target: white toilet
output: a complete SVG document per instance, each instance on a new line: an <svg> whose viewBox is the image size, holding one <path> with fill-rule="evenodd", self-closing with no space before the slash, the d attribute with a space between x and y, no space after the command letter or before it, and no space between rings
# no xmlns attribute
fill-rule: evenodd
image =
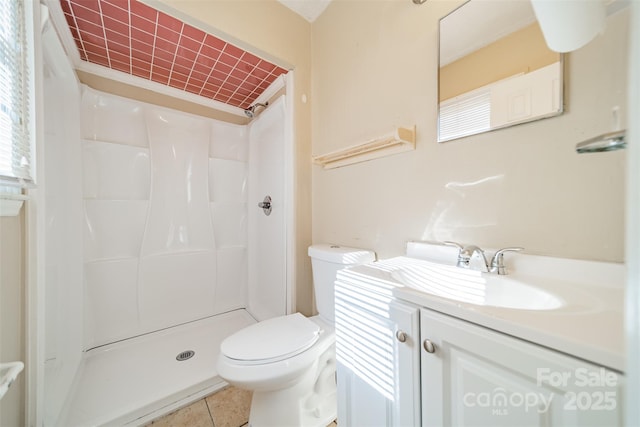
<svg viewBox="0 0 640 427"><path fill-rule="evenodd" d="M230 384L253 391L249 423L250 427L325 427L336 418L335 348L334 317L334 284L337 272L345 267L374 261L375 255L372 251L323 244L310 246L308 252L312 260L313 280L318 316L307 318L298 313L266 320L246 328L228 337L222 342L217 367L219 375Z"/></svg>

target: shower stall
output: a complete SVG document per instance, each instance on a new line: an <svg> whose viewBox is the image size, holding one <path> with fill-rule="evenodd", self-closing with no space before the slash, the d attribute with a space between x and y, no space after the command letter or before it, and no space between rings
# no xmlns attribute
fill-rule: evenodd
<svg viewBox="0 0 640 427"><path fill-rule="evenodd" d="M226 336L257 321L292 312L293 294L287 254L292 252L292 158L291 111L285 95L268 100L248 125L231 124L109 94L80 85L50 25L43 32L44 139L38 148L39 185L35 195L37 209L29 215L36 226L34 252L38 260L38 321L34 328L37 338L33 368L37 375L34 412L37 425L139 425L221 388L224 384L215 371L219 345ZM269 195L272 209L269 215L257 205ZM284 88L288 76L282 76L274 83Z"/></svg>

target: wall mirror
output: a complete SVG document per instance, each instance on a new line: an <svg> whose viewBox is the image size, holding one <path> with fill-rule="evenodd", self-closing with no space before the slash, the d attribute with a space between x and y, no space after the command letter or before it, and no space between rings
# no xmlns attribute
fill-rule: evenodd
<svg viewBox="0 0 640 427"><path fill-rule="evenodd" d="M563 57L547 47L529 0L469 0L439 21L438 141L442 142L561 114L562 110Z"/></svg>

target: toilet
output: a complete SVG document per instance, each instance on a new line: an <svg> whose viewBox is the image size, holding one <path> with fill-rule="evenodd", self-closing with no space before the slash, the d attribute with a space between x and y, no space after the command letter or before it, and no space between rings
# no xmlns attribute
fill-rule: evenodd
<svg viewBox="0 0 640 427"><path fill-rule="evenodd" d="M335 349L334 314L334 283L338 271L346 267L375 261L375 253L366 250L323 244L309 246L308 253L312 261L314 292L319 315L308 318L299 313L268 319L243 329L228 337L221 343L217 369L220 376L232 385L253 391L249 423L250 427L325 427L336 418Z"/></svg>

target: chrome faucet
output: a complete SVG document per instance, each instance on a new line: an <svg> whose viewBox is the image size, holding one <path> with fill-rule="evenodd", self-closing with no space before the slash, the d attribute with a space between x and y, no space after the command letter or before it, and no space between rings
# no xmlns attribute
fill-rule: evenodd
<svg viewBox="0 0 640 427"><path fill-rule="evenodd" d="M519 252L524 249L521 247L509 247L498 250L491 259L491 261L489 272L493 273L497 273L499 275L506 275L507 271L504 264L503 256L504 252L511 251Z"/></svg>
<svg viewBox="0 0 640 427"><path fill-rule="evenodd" d="M468 245L463 248L460 252L458 256L458 260L457 264L459 267L468 268L470 267L470 263L474 255L477 253L481 256L482 262L482 272L489 272L489 268L485 254L483 250L477 246L473 245Z"/></svg>
<svg viewBox="0 0 640 427"><path fill-rule="evenodd" d="M503 253L510 251L521 251L524 249L520 247L509 247L498 250L493 256L490 263L488 262L484 251L477 246L473 245L464 246L458 243L450 241L444 241L445 245L457 247L459 250L457 264L458 267L467 269L470 268L470 263L474 255L477 253L481 256L483 262L482 271L485 272L495 273L499 275L503 275L508 274L504 264Z"/></svg>
<svg viewBox="0 0 640 427"><path fill-rule="evenodd" d="M480 255L482 259L483 265L481 271L485 272L489 272L488 263L484 251L480 248L478 246L472 245L463 246L455 242L445 241L444 244L457 247L459 250L457 264L458 267L467 269L470 268L470 263L473 257L476 253Z"/></svg>

